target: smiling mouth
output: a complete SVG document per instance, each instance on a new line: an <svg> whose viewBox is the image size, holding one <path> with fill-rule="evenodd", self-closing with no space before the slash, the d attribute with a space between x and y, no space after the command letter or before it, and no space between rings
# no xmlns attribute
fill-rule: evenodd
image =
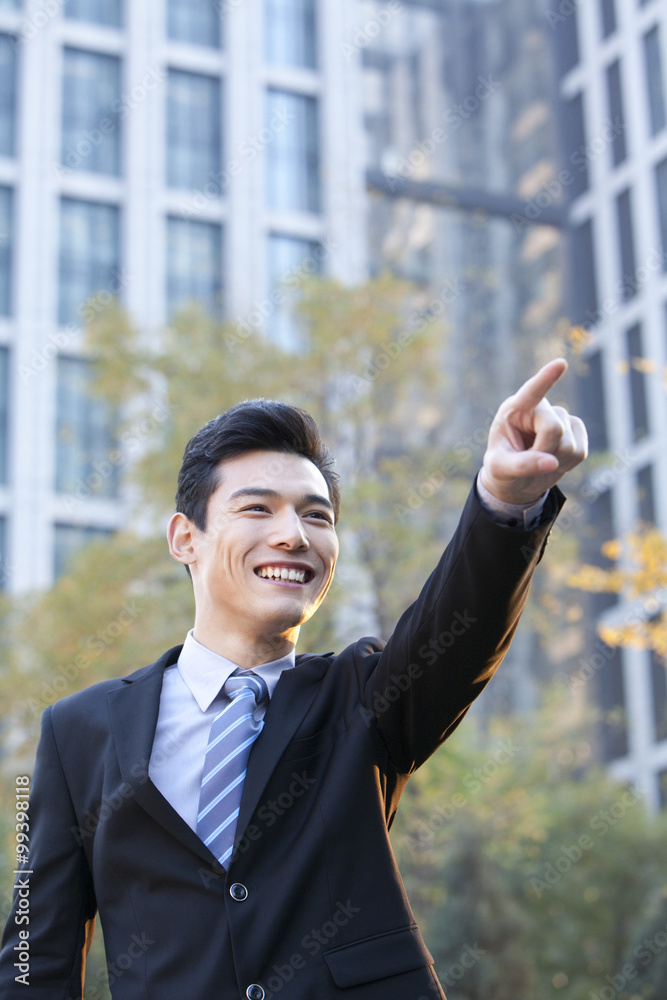
<svg viewBox="0 0 667 1000"><path fill-rule="evenodd" d="M275 566L263 566L258 568L254 571L260 578L299 584L304 584L309 582L313 579L314 575L312 570L300 568L291 568Z"/></svg>

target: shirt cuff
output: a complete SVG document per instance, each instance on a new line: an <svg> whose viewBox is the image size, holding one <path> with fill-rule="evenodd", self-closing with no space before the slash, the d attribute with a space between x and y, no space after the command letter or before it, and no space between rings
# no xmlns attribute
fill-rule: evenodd
<svg viewBox="0 0 667 1000"><path fill-rule="evenodd" d="M511 528L521 528L527 531L536 527L539 522L548 493L547 491L535 501L528 504L514 504L503 501L494 496L484 485L479 473L476 482L477 494L482 505L494 520L498 523Z"/></svg>

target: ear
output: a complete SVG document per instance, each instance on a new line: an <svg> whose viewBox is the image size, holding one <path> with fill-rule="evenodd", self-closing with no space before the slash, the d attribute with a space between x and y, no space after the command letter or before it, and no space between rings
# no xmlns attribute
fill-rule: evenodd
<svg viewBox="0 0 667 1000"><path fill-rule="evenodd" d="M184 514L177 512L171 517L167 527L167 539L171 556L176 560L186 565L190 565L196 562L196 558L194 542L194 527L189 519Z"/></svg>

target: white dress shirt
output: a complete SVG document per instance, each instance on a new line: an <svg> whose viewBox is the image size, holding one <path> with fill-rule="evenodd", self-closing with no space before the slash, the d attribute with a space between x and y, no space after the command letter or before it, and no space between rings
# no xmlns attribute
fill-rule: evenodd
<svg viewBox="0 0 667 1000"><path fill-rule="evenodd" d="M178 661L165 670L160 700L158 719L149 766L149 777L167 800L191 828L195 831L202 774L210 727L215 716L229 703L229 698L220 691L228 677L238 667L233 662L201 645L189 631ZM526 505L509 504L494 497L484 486L478 475L477 488L480 501L494 519L508 527L529 530L538 522L547 493L534 502ZM295 666L295 650L285 657L254 667L253 671L264 679L271 697L282 672ZM262 719L267 708L265 704L255 711L255 719Z"/></svg>
<svg viewBox="0 0 667 1000"><path fill-rule="evenodd" d="M149 766L149 777L164 796L191 828L195 830L202 774L210 727L214 718L230 700L220 691L228 677L238 667L233 662L201 645L189 631L178 661L164 671L158 719ZM294 650L286 656L253 668L253 672L264 678L270 698L283 670L293 668L295 664ZM254 713L257 720L264 716L266 705L261 705Z"/></svg>

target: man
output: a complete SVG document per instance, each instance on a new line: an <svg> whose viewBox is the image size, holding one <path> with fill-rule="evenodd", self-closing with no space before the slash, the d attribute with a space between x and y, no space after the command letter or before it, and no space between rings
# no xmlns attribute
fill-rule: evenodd
<svg viewBox="0 0 667 1000"><path fill-rule="evenodd" d="M242 404L208 424L188 443L179 479L177 508L168 528L170 552L191 574L196 602L195 624L185 643L127 677L93 686L46 709L32 785L28 868L18 874L15 909L7 924L0 964L1 996L64 1000L81 997L84 960L96 911L101 915L113 1000L259 1000L279 996L294 1000L421 1000L444 996L406 900L387 836L408 777L451 733L506 654L552 522L563 500L554 484L587 454L584 424L544 398L567 366L559 359L545 366L499 409L490 430L483 469L448 548L415 603L405 612L388 643L366 637L337 655L294 654L300 625L316 611L332 581L338 550L335 526L340 494L329 456L310 417L289 406L261 401Z"/></svg>

